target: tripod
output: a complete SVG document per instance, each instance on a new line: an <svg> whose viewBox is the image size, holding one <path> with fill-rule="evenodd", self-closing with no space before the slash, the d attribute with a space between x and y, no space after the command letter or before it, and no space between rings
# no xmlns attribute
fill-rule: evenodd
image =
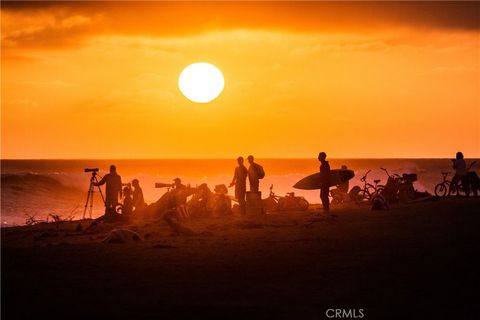
<svg viewBox="0 0 480 320"><path fill-rule="evenodd" d="M90 179L90 183L87 195L87 197L84 209L83 215L83 219L85 219L85 217L87 210L88 205L89 207L89 214L90 220L92 217L93 203L95 183L98 183L97 175L96 171L92 171L92 176ZM105 206L105 199L101 190L100 186L96 186L101 196L102 200Z"/></svg>

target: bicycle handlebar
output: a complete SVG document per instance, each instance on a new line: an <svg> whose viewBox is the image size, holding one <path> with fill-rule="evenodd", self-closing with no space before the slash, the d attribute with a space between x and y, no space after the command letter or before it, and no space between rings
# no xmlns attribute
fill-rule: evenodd
<svg viewBox="0 0 480 320"><path fill-rule="evenodd" d="M391 178L395 178L402 179L402 176L398 175L400 174L394 173L390 175L387 169L383 168L379 168L382 170L386 172L387 176Z"/></svg>
<svg viewBox="0 0 480 320"><path fill-rule="evenodd" d="M367 175L372 171L370 170L368 170L361 179L361 182L365 182L366 180Z"/></svg>
<svg viewBox="0 0 480 320"><path fill-rule="evenodd" d="M473 161L469 166L467 169L468 172L474 164L475 165L477 161Z"/></svg>

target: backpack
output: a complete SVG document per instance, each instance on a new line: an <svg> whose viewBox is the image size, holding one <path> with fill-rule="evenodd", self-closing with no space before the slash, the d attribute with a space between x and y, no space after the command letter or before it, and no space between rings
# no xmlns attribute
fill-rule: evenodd
<svg viewBox="0 0 480 320"><path fill-rule="evenodd" d="M257 164L256 168L257 178L259 179L263 179L265 176L265 172L262 166Z"/></svg>

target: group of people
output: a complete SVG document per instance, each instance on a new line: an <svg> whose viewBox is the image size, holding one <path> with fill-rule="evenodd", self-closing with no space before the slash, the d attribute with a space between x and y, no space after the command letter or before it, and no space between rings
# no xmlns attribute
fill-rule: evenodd
<svg viewBox="0 0 480 320"><path fill-rule="evenodd" d="M123 199L122 208L122 213L128 216L135 212L143 210L146 206L142 189L137 178L132 180L131 184L123 184L121 177L118 173L115 165L111 165L109 172L99 181L93 184L99 187L105 184L105 216L117 214L116 209L120 203L119 199ZM234 175L229 187L235 187L234 191L236 200L238 201L240 213L245 215L246 209L247 177L249 184L249 191L255 193L259 193L259 188L260 180L265 177L265 172L263 166L255 162L254 156L250 155L247 157L248 165L248 169L245 165L243 156L237 157L237 163L239 165L235 168ZM330 167L326 158L326 154L321 152L318 158L321 163L320 170L323 183L320 194L324 210L329 211L329 185L328 181L330 173ZM184 187L179 178L175 178L172 187L175 190Z"/></svg>
<svg viewBox="0 0 480 320"><path fill-rule="evenodd" d="M235 168L233 179L229 186L230 187L235 186L235 198L238 200L240 211L244 215L246 211L246 181L248 176L250 192L259 192L259 181L264 178L265 172L262 166L254 162L254 158L251 154L247 158L249 165L248 170L244 164L244 158L240 156L237 159L238 166Z"/></svg>
<svg viewBox="0 0 480 320"><path fill-rule="evenodd" d="M115 165L110 165L110 172L94 185L99 186L106 185L105 198L106 216L110 213L116 213L116 209L119 204L119 199L123 199L122 214L130 215L134 212L143 210L146 206L144 199L143 192L138 179L134 179L130 184L123 185L120 175L117 173ZM247 159L249 166L245 166L243 157L238 157L237 162L238 166L235 168L234 175L229 187L235 187L234 191L236 200L238 201L240 212L245 215L246 209L247 177L249 182L250 192L259 193L259 181L265 177L265 172L263 168L260 164L256 163L253 156L249 155ZM330 195L330 166L325 152L320 152L317 159L320 163L320 199L322 203L324 212L328 212L330 208L329 193ZM452 180L451 187L460 183L467 185L467 177L468 169L462 153L458 151L455 159L452 159L455 175ZM171 188L180 190L184 186L179 178L176 178ZM347 189L343 191L348 193L348 180L345 185L337 186L338 188Z"/></svg>
<svg viewBox="0 0 480 320"><path fill-rule="evenodd" d="M111 165L110 168L109 173L104 176L97 182L93 184L99 187L105 184L106 185L105 192L105 215L112 215L116 214L116 209L119 204L119 199L123 199L122 214L129 215L136 211L142 210L145 206L143 191L137 178L131 181L131 188L129 184L124 185L122 182L121 177L118 173L115 165Z"/></svg>
<svg viewBox="0 0 480 320"><path fill-rule="evenodd" d="M115 165L111 165L109 172L99 181L93 184L98 187L105 185L105 216L114 215L117 213L117 208L120 203L119 199L123 199L121 212L127 216L142 210L146 207L143 192L138 179L133 179L131 183L123 184L121 177L118 173ZM265 175L263 167L254 161L254 157L251 155L246 158L250 166L245 168L243 157L237 158L238 167L235 170L233 179L229 187L235 186L235 196L239 203L240 212L245 214L246 206L246 181L248 176L250 188L250 192L259 192L259 182ZM173 190L179 190L185 187L181 182L180 178L175 178L174 182L171 186Z"/></svg>

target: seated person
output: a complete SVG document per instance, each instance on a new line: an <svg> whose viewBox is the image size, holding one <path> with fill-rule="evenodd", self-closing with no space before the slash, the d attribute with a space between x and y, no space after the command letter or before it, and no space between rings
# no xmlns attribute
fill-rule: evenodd
<svg viewBox="0 0 480 320"><path fill-rule="evenodd" d="M349 182L348 180L338 184L335 188L330 191L330 193L333 199L332 200L333 203L339 203L346 202L350 200L350 198L348 194L349 186ZM347 170L347 166L346 165L342 165L341 169L343 170Z"/></svg>
<svg viewBox="0 0 480 320"><path fill-rule="evenodd" d="M133 208L134 206L136 212L144 209L146 205L144 199L143 191L139 184L139 180L138 179L134 179L133 181L132 179L133 193Z"/></svg>
<svg viewBox="0 0 480 320"><path fill-rule="evenodd" d="M124 187L123 190L124 197L123 202L122 210L122 214L128 216L132 214L133 210L133 199L131 195L131 189L128 187Z"/></svg>
<svg viewBox="0 0 480 320"><path fill-rule="evenodd" d="M174 181L174 183L172 187L173 187L173 189L177 190L184 189L186 186L181 183L181 179L180 178L176 178L172 181Z"/></svg>

